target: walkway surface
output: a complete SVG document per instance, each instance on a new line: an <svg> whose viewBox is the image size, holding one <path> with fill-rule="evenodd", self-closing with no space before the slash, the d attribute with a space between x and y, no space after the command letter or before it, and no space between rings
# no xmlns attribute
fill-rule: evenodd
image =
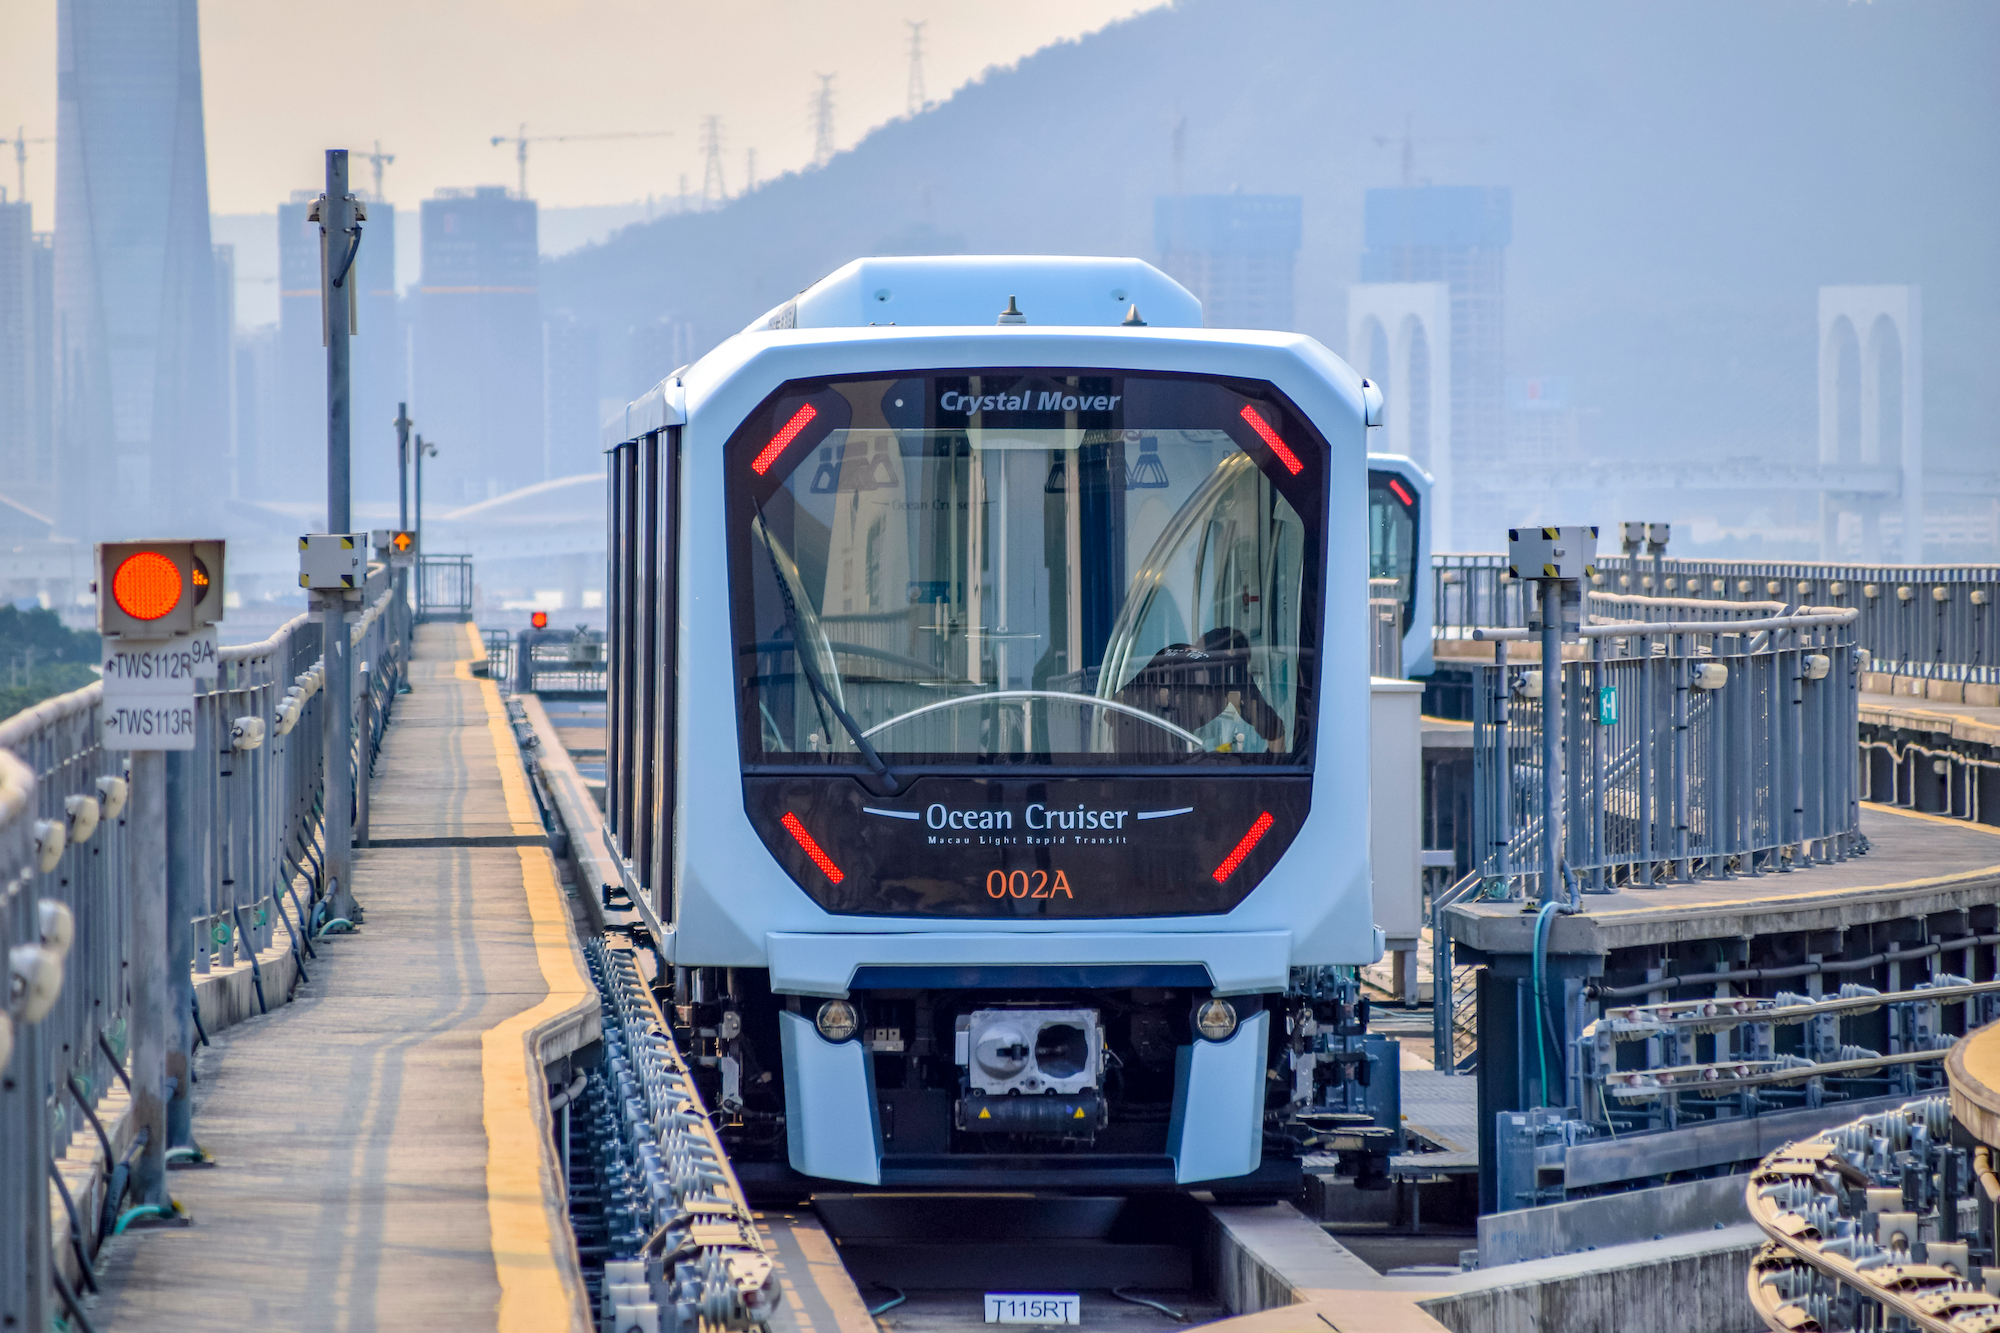
<svg viewBox="0 0 2000 1333"><path fill-rule="evenodd" d="M409 694L397 701L372 788L371 848L356 853L354 890L366 917L357 933L327 938L294 1002L218 1035L199 1063L195 1134L217 1165L173 1173L169 1186L194 1223L133 1232L110 1245L94 1322L104 1330L564 1330L580 1326L573 1251L554 1162L539 1063L595 1036L598 1007L569 930L565 903L497 689L469 671L484 653L469 625L418 629Z"/></svg>
<svg viewBox="0 0 2000 1333"><path fill-rule="evenodd" d="M1581 914L1556 918L1549 943L1553 952L1578 953L1702 938L1836 928L1876 919L1945 911L1992 901L2000 892L2000 828L1865 803L1859 826L1871 844L1868 854L1836 864L1720 880L1702 879L1583 897ZM1449 908L1451 938L1496 953L1530 951L1535 918L1517 903L1475 903Z"/></svg>

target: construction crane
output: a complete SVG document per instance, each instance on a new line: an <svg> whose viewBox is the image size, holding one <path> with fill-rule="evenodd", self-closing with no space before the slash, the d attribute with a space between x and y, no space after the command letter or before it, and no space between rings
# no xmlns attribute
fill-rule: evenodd
<svg viewBox="0 0 2000 1333"><path fill-rule="evenodd" d="M491 136L491 145L498 146L505 143L515 144L519 176L519 193L522 198L527 198L526 181L528 146L532 143L555 143L583 141L671 137L674 131L651 131L533 136L526 136L524 123L515 136L501 135Z"/></svg>
<svg viewBox="0 0 2000 1333"><path fill-rule="evenodd" d="M0 138L0 144L9 144L13 145L17 168L17 176L18 200L24 202L26 198L25 182L26 148L28 144L46 144L54 142L53 137L25 138L24 127L17 127L16 135L10 140Z"/></svg>
<svg viewBox="0 0 2000 1333"><path fill-rule="evenodd" d="M379 140L375 140L373 152L360 155L365 157L372 167L374 186L373 196L377 201L383 200L383 178L384 168L395 161L394 154L383 153Z"/></svg>

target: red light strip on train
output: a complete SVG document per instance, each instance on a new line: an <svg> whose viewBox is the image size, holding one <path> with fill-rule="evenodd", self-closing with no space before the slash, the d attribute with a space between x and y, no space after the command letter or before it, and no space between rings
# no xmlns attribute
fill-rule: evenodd
<svg viewBox="0 0 2000 1333"><path fill-rule="evenodd" d="M1303 464L1297 456L1283 441L1277 433L1251 406L1247 405L1242 408L1241 416L1259 436L1293 475L1298 475L1303 469Z"/></svg>
<svg viewBox="0 0 2000 1333"><path fill-rule="evenodd" d="M829 880L837 886L844 878L844 874L806 830L795 814L788 812L782 816L781 823Z"/></svg>
<svg viewBox="0 0 2000 1333"><path fill-rule="evenodd" d="M1391 478L1389 482L1390 488L1405 507L1414 506L1414 499L1397 479Z"/></svg>
<svg viewBox="0 0 2000 1333"><path fill-rule="evenodd" d="M777 459L818 414L812 404L808 403L801 406L797 411L755 458L752 464L753 473L763 476Z"/></svg>
<svg viewBox="0 0 2000 1333"><path fill-rule="evenodd" d="M1273 816L1267 811L1259 816L1250 829L1213 873L1214 880L1218 883L1224 882L1231 876L1274 823Z"/></svg>

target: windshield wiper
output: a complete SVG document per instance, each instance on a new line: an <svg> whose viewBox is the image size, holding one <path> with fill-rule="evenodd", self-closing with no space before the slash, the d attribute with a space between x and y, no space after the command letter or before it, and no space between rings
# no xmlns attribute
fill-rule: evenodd
<svg viewBox="0 0 2000 1333"><path fill-rule="evenodd" d="M860 727L833 695L820 676L816 656L802 638L801 617L788 581L777 557L775 541L759 502L753 500L761 533L784 610L788 629L792 638L792 651L811 689L822 708L822 719L828 710L846 732L864 759L890 786L885 795L899 795L902 789L900 778L881 757Z"/></svg>

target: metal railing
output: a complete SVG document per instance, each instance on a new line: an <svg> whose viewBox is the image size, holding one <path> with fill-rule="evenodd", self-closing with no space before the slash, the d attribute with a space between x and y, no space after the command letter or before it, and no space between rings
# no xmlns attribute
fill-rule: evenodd
<svg viewBox="0 0 2000 1333"><path fill-rule="evenodd" d="M1855 644L1871 653L1870 670L1928 679L1985 684L2000 683L2000 565L1881 566L1786 562L1747 562L1605 555L1598 558L1593 607L1608 595L1629 594L1679 598L1705 606L1769 602L1855 610ZM1504 554L1435 554L1432 558L1436 639L1468 639L1479 626L1525 626L1534 595L1522 581L1510 578Z"/></svg>
<svg viewBox="0 0 2000 1333"><path fill-rule="evenodd" d="M471 621L474 599L473 563L470 554L424 554L418 557L416 614L419 621Z"/></svg>
<svg viewBox="0 0 2000 1333"><path fill-rule="evenodd" d="M321 626L301 615L260 643L219 649L217 678L195 692L195 747L166 757L163 795L132 789L129 753L103 747L103 685L94 684L0 721L0 931L15 977L0 1024L0 1312L0 1327L50 1328L51 1162L67 1153L75 1127L89 1121L113 1079L129 1082L130 1032L135 1025L134 872L141 859L166 847L168 972L174 1012L147 1020L187 1050L200 1033L194 981L219 969L248 966L261 1009L286 997L267 993L258 954L282 945L293 954L302 978L325 910L320 831L323 784ZM389 705L405 678L412 618L378 568L366 592L371 601L351 626L357 661L354 753L357 836L366 836L366 775L381 742ZM101 1244L118 1204L107 1137L102 1172L111 1207L76 1221L71 1238L81 1263ZM185 1086L169 1100L167 1158L196 1152ZM148 810L167 827L140 826Z"/></svg>
<svg viewBox="0 0 2000 1333"><path fill-rule="evenodd" d="M1735 604L1732 618L1690 618L1687 602L1620 597L1581 631L1592 656L1560 663L1562 715L1562 860L1587 893L1672 880L1756 875L1844 859L1859 847L1858 674L1852 609L1809 608L1800 614L1772 615L1769 604ZM1495 662L1476 667L1474 698L1474 857L1485 897L1544 896L1541 842L1546 800L1542 774L1543 668L1507 662L1507 641L1528 637L1522 629L1482 629L1473 634L1495 642Z"/></svg>
<svg viewBox="0 0 2000 1333"><path fill-rule="evenodd" d="M572 631L522 630L506 653L506 674L498 677L506 688L518 693L602 695L607 689L607 669L603 634L579 625ZM494 650L489 640L489 671L494 665Z"/></svg>

